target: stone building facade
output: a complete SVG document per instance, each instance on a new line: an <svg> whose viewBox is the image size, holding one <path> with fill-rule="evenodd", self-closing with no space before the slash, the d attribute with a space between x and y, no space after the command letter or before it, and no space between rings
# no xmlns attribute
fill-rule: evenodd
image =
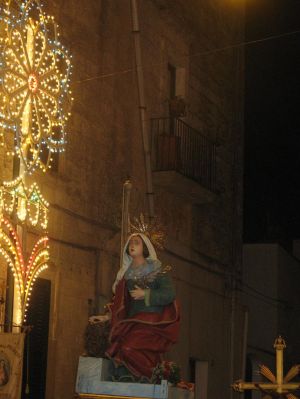
<svg viewBox="0 0 300 399"><path fill-rule="evenodd" d="M155 210L167 227L168 237L165 250L161 255L162 260L171 264L178 298L181 304L181 337L169 357L181 363L184 379L196 378L207 392L207 398L232 398L229 386L232 381L241 376L243 368L242 347L243 311L235 288L241 269L243 94L243 49L235 44L243 42L243 7L230 0L189 1L175 0L138 0L139 32L132 33L132 10L129 0L52 0L45 3L45 8L60 24L64 42L72 51L74 68L73 81L74 106L68 128L69 133L66 153L60 156L57 169L45 175L37 173L34 177L50 205L51 266L41 277L51 282L46 391L46 399L71 399L74 392L78 356L83 352L83 335L91 309L111 298L111 286L119 266L122 185L130 175L133 185L130 208L131 215L148 212L147 191L145 173L145 154L142 141L134 34L140 38L146 111L146 127L151 149ZM28 251L33 237L29 230L27 236ZM11 165L7 164L2 173L9 173ZM191 369L196 369L196 375L191 377Z"/></svg>

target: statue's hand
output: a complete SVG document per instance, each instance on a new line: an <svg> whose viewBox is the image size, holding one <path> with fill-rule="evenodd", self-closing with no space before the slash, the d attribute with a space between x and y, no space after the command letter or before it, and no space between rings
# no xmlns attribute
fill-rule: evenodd
<svg viewBox="0 0 300 399"><path fill-rule="evenodd" d="M109 316L107 314L105 315L91 316L89 319L89 323L92 324L103 323L109 320Z"/></svg>
<svg viewBox="0 0 300 399"><path fill-rule="evenodd" d="M135 284L135 289L130 291L130 293L131 297L135 300L140 300L144 299L145 295L145 291L136 285Z"/></svg>

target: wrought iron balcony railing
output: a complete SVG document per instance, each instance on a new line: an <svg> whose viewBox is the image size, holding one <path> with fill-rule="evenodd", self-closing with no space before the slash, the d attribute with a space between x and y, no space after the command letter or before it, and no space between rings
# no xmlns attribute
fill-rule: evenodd
<svg viewBox="0 0 300 399"><path fill-rule="evenodd" d="M180 119L170 118L156 118L151 120L151 154L153 171L175 171L197 182L206 188L212 191L216 191L216 144L205 137L199 132L191 127Z"/></svg>

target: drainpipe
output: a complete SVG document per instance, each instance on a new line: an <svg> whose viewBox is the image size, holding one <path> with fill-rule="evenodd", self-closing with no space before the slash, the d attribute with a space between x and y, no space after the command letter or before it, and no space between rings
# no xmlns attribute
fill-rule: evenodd
<svg viewBox="0 0 300 399"><path fill-rule="evenodd" d="M231 308L230 329L230 383L232 383L234 379L234 374L235 352L235 347L234 349L235 341L235 329L236 307L236 289L235 285L236 283L233 275L233 278L231 282L232 287L231 288L232 292L231 293ZM231 388L230 393L230 399L233 399L233 391Z"/></svg>
<svg viewBox="0 0 300 399"><path fill-rule="evenodd" d="M245 308L244 311L244 316L243 335L243 342L242 361L242 366L241 375L243 380L245 381L246 373L246 366L247 354L247 350L248 330L248 326L249 312L247 308Z"/></svg>
<svg viewBox="0 0 300 399"><path fill-rule="evenodd" d="M130 180L126 180L123 186L122 205L122 219L121 234L120 261L120 268L122 268L123 264L123 252L126 241L130 232L130 220L129 209L130 195L132 187L132 184Z"/></svg>
<svg viewBox="0 0 300 399"><path fill-rule="evenodd" d="M149 214L150 218L154 218L154 198L152 177L152 173L150 151L149 140L148 127L146 117L146 110L145 99L144 82L142 61L141 48L141 43L139 23L137 1L135 0L130 0L131 5L132 23L132 31L134 39L135 53L136 64L137 78L138 92L139 96L139 105L141 128L145 160L146 185L148 204Z"/></svg>
<svg viewBox="0 0 300 399"><path fill-rule="evenodd" d="M234 135L234 149L232 162L233 168L233 181L232 216L233 225L232 242L232 261L233 273L231 310L231 329L230 342L231 346L230 377L232 384L235 372L235 349L234 344L237 337L235 335L238 299L238 281L242 272L242 213L239 209L239 201L242 197L242 171L243 125L243 99L244 87L243 83L244 69L244 49L242 47L235 50L235 63L236 67L235 80L234 102L235 116L233 123ZM237 30L244 38L244 26L245 6L241 3L240 15L237 21ZM245 352L246 339L247 318L245 314L244 325L244 350ZM231 390L230 398L232 399L234 396L233 390ZM245 353L241 354L245 357Z"/></svg>

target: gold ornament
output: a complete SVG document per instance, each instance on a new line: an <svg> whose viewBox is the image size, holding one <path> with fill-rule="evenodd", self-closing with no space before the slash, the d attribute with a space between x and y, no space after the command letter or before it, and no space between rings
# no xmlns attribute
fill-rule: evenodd
<svg viewBox="0 0 300 399"><path fill-rule="evenodd" d="M152 218L148 220L146 220L145 216L141 213L139 218L135 217L134 219L134 223L131 223L131 227L132 233L137 233L135 234L141 233L147 236L155 247L160 250L163 250L166 238L166 233L165 228L162 224L157 217Z"/></svg>
<svg viewBox="0 0 300 399"><path fill-rule="evenodd" d="M232 388L236 391L241 393L247 390L252 391L253 390L259 391L266 395L261 398L263 399L276 398L297 399L299 398L292 393L300 389L300 381L292 381L292 379L300 374L300 365L296 365L291 368L286 375L284 375L283 352L286 347L286 344L283 338L280 336L275 340L274 347L276 351L276 377L274 374L267 366L261 364L259 373L266 378L270 382L264 381L266 382L246 382L239 380L232 384Z"/></svg>

